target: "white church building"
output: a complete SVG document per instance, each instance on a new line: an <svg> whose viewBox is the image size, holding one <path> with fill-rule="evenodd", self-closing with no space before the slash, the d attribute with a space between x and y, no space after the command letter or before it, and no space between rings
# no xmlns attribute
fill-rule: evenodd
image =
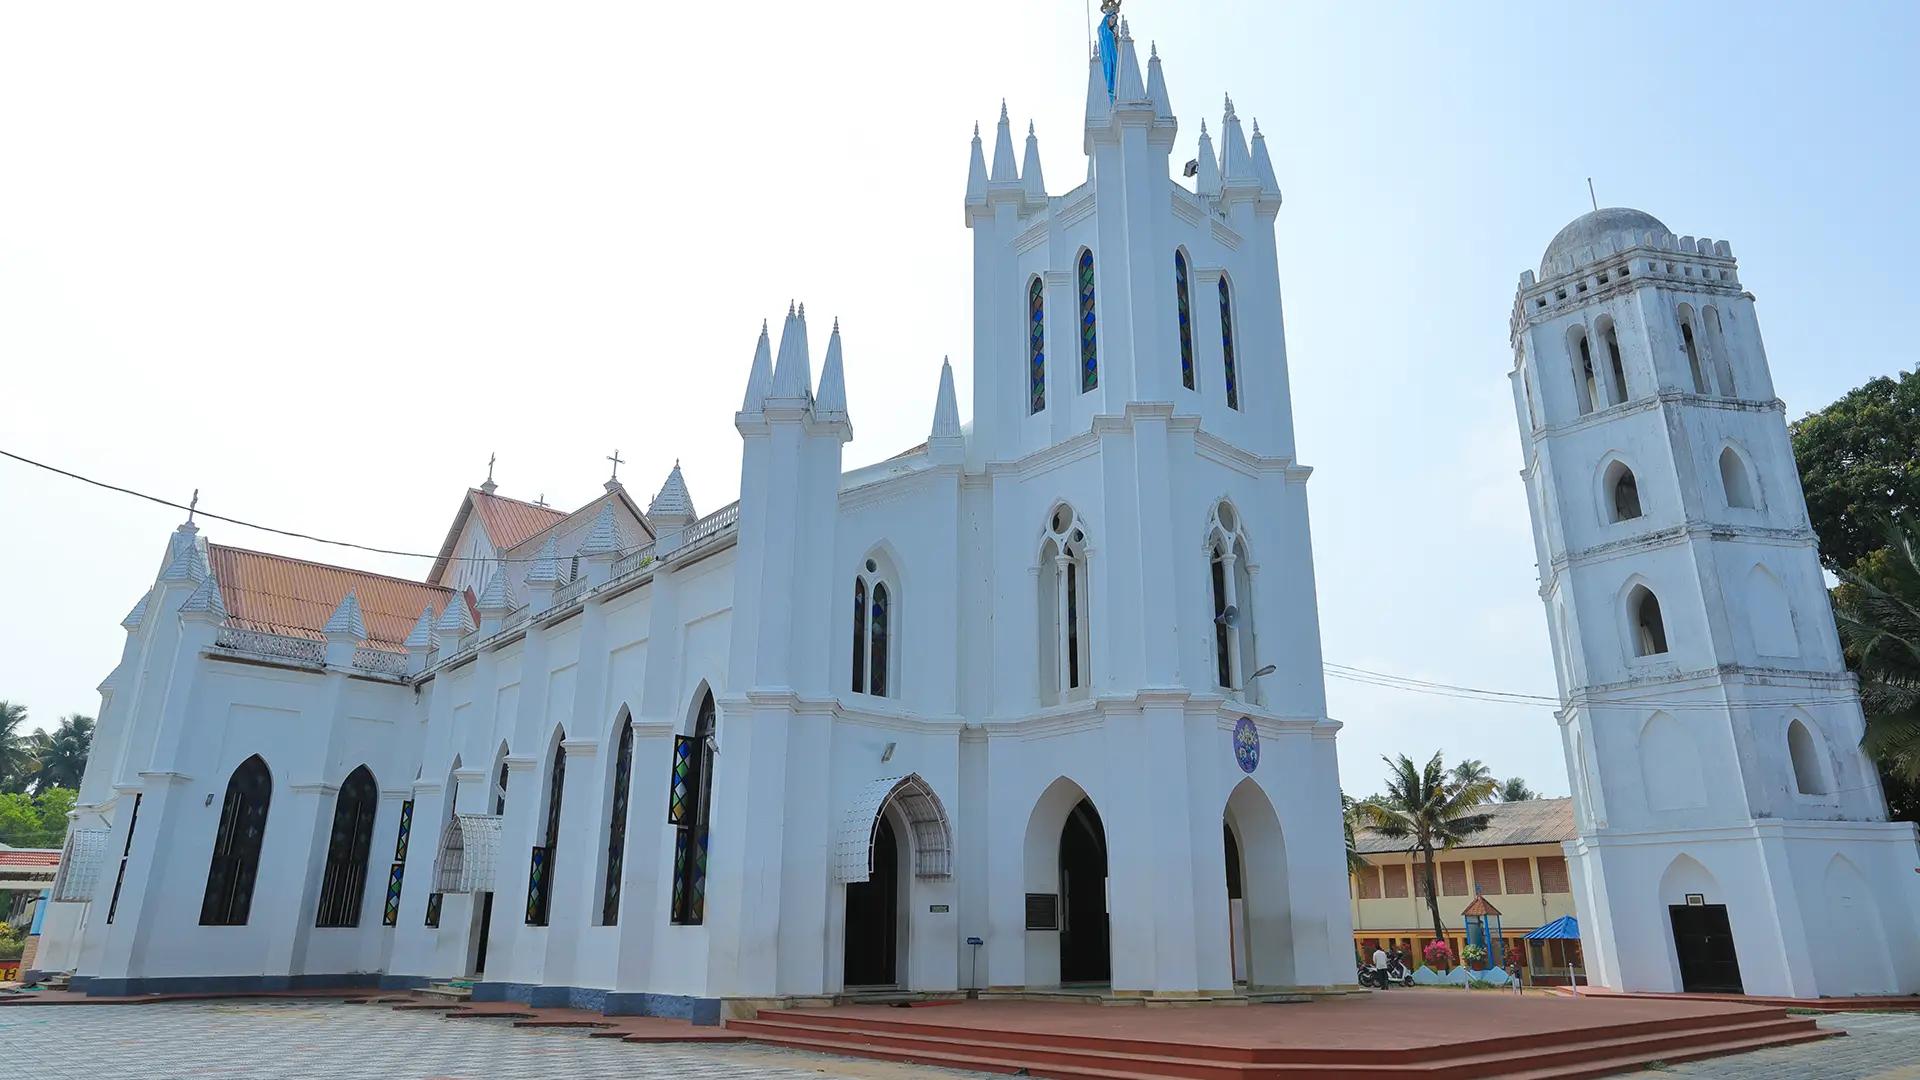
<svg viewBox="0 0 1920 1080"><path fill-rule="evenodd" d="M1566 844L1588 971L1594 984L1632 991L1722 991L1800 997L1920 993L1920 858L1914 823L1889 822L1876 770L1859 745L1864 726L1855 680L1845 668L1780 400L1776 397L1754 310L1727 242L1676 235L1639 210L1606 208L1579 217L1553 239L1536 274L1522 274L1512 313L1513 387L1541 583L1563 706L1558 713L1579 835Z"/></svg>
<svg viewBox="0 0 1920 1080"><path fill-rule="evenodd" d="M1295 457L1274 230L1281 194L1257 124L1247 136L1229 101L1213 142L1203 124L1192 188L1173 177L1177 125L1157 55L1142 64L1122 24L1088 75L1085 183L1050 193L1030 127L1021 154L1004 107L989 152L975 133L963 207L974 238L974 417L962 424L950 369L939 369L927 441L863 469L842 466L851 437L839 327L823 338L798 306L742 360L740 501L701 516L676 465L644 511L619 484L570 513L501 496L490 482L466 493L426 580L404 580L230 547L182 525L127 619L122 659L110 675L39 965L97 993L476 981L476 997L714 1019L731 1003L814 998L864 986L936 991L1094 986L1119 997L1210 998L1353 982L1334 733L1324 698L1304 468ZM1849 824L1865 846L1887 827Z"/></svg>

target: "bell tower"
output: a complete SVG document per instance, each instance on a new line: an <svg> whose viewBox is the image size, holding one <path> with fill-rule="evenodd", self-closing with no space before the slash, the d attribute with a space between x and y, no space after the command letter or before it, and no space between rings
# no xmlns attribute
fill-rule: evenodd
<svg viewBox="0 0 1920 1080"><path fill-rule="evenodd" d="M1579 837L1568 846L1587 962L1594 982L1626 990L1727 990L1807 997L1920 989L1920 879L1914 875L1914 825L1888 822L1876 771L1858 745L1864 726L1854 680L1844 666L1780 401L1775 396L1753 306L1727 242L1678 236L1640 210L1603 208L1577 218L1551 241L1538 271L1522 274L1511 320L1513 383L1540 579L1562 701L1559 718Z"/></svg>

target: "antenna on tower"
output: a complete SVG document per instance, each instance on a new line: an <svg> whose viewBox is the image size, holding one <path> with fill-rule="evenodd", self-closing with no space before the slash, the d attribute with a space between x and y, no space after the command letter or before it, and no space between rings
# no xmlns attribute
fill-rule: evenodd
<svg viewBox="0 0 1920 1080"><path fill-rule="evenodd" d="M1592 178L1588 176L1587 183L1589 188L1590 200L1593 210L1597 211L1598 207L1597 202L1597 197L1595 193Z"/></svg>

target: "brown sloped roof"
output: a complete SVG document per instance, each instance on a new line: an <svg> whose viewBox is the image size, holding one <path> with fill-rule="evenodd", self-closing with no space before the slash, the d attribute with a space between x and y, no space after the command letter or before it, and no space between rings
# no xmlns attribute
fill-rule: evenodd
<svg viewBox="0 0 1920 1080"><path fill-rule="evenodd" d="M568 515L562 511L519 500L486 493L477 489L469 489L470 496L495 551L504 552L565 519Z"/></svg>
<svg viewBox="0 0 1920 1080"><path fill-rule="evenodd" d="M1483 894L1476 894L1475 898L1462 911L1462 916L1498 916L1502 913L1488 901Z"/></svg>
<svg viewBox="0 0 1920 1080"><path fill-rule="evenodd" d="M1558 843L1575 838L1571 797L1504 803L1490 803L1476 810L1491 817L1487 829L1471 836L1459 848L1477 848L1545 843ZM1355 848L1360 854L1397 853L1408 851L1408 840L1384 838L1368 829L1362 828L1355 831Z"/></svg>
<svg viewBox="0 0 1920 1080"><path fill-rule="evenodd" d="M0 847L0 867L6 867L36 869L57 869L61 855L60 849L27 849Z"/></svg>
<svg viewBox="0 0 1920 1080"><path fill-rule="evenodd" d="M401 648L423 608L430 604L439 615L452 595L449 589L378 574L211 543L207 545L208 559L229 614L228 624L265 632L318 639L328 619L350 589L355 592L371 644L396 650Z"/></svg>

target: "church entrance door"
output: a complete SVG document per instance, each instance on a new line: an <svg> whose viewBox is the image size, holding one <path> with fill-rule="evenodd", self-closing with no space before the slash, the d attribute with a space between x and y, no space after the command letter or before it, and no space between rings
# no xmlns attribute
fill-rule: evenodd
<svg viewBox="0 0 1920 1080"><path fill-rule="evenodd" d="M475 947L472 969L475 976L483 975L485 971L494 894L489 891L481 894L479 909L478 926L473 935Z"/></svg>
<svg viewBox="0 0 1920 1080"><path fill-rule="evenodd" d="M1092 802L1083 798L1068 816L1062 832L1059 853L1061 898L1060 909L1060 976L1063 983L1083 982L1104 983L1111 978L1107 881L1107 848L1102 821Z"/></svg>
<svg viewBox="0 0 1920 1080"><path fill-rule="evenodd" d="M846 885L844 987L888 987L898 985L896 968L899 900L898 847L895 831L888 815L882 811L874 837L871 874L866 882L850 882Z"/></svg>
<svg viewBox="0 0 1920 1080"><path fill-rule="evenodd" d="M1670 915L1683 992L1744 993L1726 905L1670 905Z"/></svg>

